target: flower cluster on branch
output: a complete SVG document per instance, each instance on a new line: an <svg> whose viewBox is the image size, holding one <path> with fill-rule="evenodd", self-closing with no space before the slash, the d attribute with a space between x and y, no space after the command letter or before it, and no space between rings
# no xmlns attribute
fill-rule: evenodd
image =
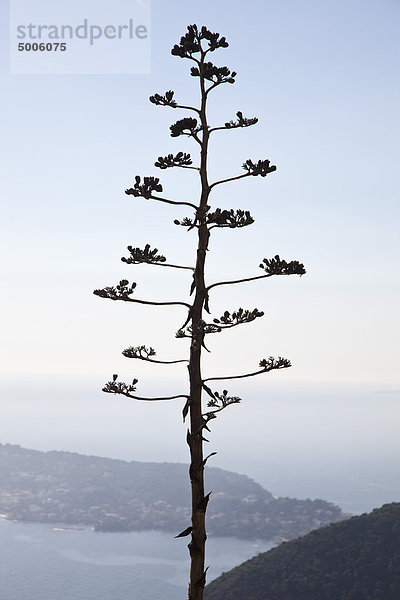
<svg viewBox="0 0 400 600"><path fill-rule="evenodd" d="M151 356L155 356L156 354L155 350L152 347L148 348L143 345L136 347L130 347L122 351L123 355L128 358L133 358L143 360L148 360Z"/></svg>
<svg viewBox="0 0 400 600"><path fill-rule="evenodd" d="M178 338L185 338L185 337L189 338L191 337L191 333L188 328L186 329L180 329L175 333L175 337Z"/></svg>
<svg viewBox="0 0 400 600"><path fill-rule="evenodd" d="M225 37L220 37L220 34L211 32L207 27L203 26L199 29L196 25L189 25L187 29L187 33L180 38L180 43L175 45L171 51L171 55L192 59L192 55L198 53L202 50L201 43L202 40L206 40L208 48L207 48L206 52L210 51L212 52L220 47L225 48L229 45L227 42Z"/></svg>
<svg viewBox="0 0 400 600"><path fill-rule="evenodd" d="M247 159L243 165L243 169L247 171L249 175L259 176L264 177L268 174L275 171L277 167L274 165L270 165L270 161L268 159L264 160L259 160L255 164L251 159Z"/></svg>
<svg viewBox="0 0 400 600"><path fill-rule="evenodd" d="M166 106L170 106L170 107L174 108L178 107L176 102L173 98L174 94L174 91L170 90L163 95L156 93L152 96L149 97L150 102L156 105Z"/></svg>
<svg viewBox="0 0 400 600"><path fill-rule="evenodd" d="M113 380L106 383L102 390L103 392L110 393L128 395L136 391L136 384L138 383L138 379L133 379L131 384L125 384L127 383L117 381L118 375L114 373Z"/></svg>
<svg viewBox="0 0 400 600"><path fill-rule="evenodd" d="M264 359L260 360L259 364L260 370L255 371L243 374L227 376L216 377L212 377L204 379L202 383L203 385L203 389L212 397L214 397L211 391L205 384L205 382L210 381L224 380L241 379L256 376L268 372L272 370L286 368L291 367L291 364L289 360L281 357L275 358L271 355L268 359Z"/></svg>
<svg viewBox="0 0 400 600"><path fill-rule="evenodd" d="M131 255L127 258L122 256L121 261L129 264L152 263L162 263L166 262L166 257L162 255L157 255L158 249L155 247L152 251L149 244L147 244L143 250L137 247L128 246L127 248Z"/></svg>
<svg viewBox="0 0 400 600"><path fill-rule="evenodd" d="M131 394L136 391L136 383L138 383L138 379L133 379L131 384L126 384L123 382L117 382L118 374L113 374L113 380L106 383L102 390L103 392L117 394L121 394L129 398L142 401L146 401L150 402L157 401L166 401L173 400L179 398L186 398L188 401L188 396L185 394L179 394L170 396L156 397L142 397Z"/></svg>
<svg viewBox="0 0 400 600"><path fill-rule="evenodd" d="M122 353L125 357L130 358L137 359L159 364L173 364L185 362L189 362L187 359L173 360L172 361L154 360L152 357L156 356L156 351L151 347L147 347L143 345L142 346L130 347L122 351Z"/></svg>
<svg viewBox="0 0 400 600"><path fill-rule="evenodd" d="M113 300L127 300L133 292L136 287L136 283L133 282L130 286L129 281L124 279L125 280L121 280L117 286L109 286L102 289L98 289L94 290L93 294L103 298L107 298Z"/></svg>
<svg viewBox="0 0 400 600"><path fill-rule="evenodd" d="M243 117L242 111L238 111L235 115L239 118L235 121L231 120L231 121L225 123L225 128L229 129L241 127L247 127L255 124L258 122L258 118L254 117L255 118L249 118Z"/></svg>
<svg viewBox="0 0 400 600"><path fill-rule="evenodd" d="M151 249L149 244L147 244L143 250L137 247L128 246L127 248L132 256L126 257L122 257L120 261L130 264L149 264L180 269L185 269L194 271L194 267L172 264L166 262L166 257L162 255L157 254L158 250L157 248Z"/></svg>
<svg viewBox="0 0 400 600"><path fill-rule="evenodd" d="M203 383L203 388L206 392L212 399L207 403L207 407L215 409L202 414L203 421L202 419L201 431L203 429L210 431L208 425L209 421L217 417L217 413L221 411L232 404L236 404L241 402L241 398L234 396L228 396L228 390L223 390L222 394L218 393L217 391L213 392L211 390L208 386Z"/></svg>
<svg viewBox="0 0 400 600"><path fill-rule="evenodd" d="M128 189L124 190L127 195L132 195L136 197L143 197L147 199L152 197L153 192L162 192L164 187L159 183L159 179L151 176L143 178L143 185L141 182L141 178L138 174L135 178L135 183L133 188Z"/></svg>
<svg viewBox="0 0 400 600"><path fill-rule="evenodd" d="M201 329L201 332L205 334L218 333L222 331L220 326L202 321L200 325ZM180 328L175 335L176 338L192 338L192 328L193 327L189 326L184 328Z"/></svg>
<svg viewBox="0 0 400 600"><path fill-rule="evenodd" d="M179 120L170 126L170 132L171 137L177 137L181 135L195 136L201 130L197 125L197 119L190 117L186 117Z"/></svg>
<svg viewBox="0 0 400 600"><path fill-rule="evenodd" d="M229 209L229 210L217 208L214 212L208 213L206 217L206 223L213 226L229 228L240 228L253 224L254 220L249 211Z"/></svg>
<svg viewBox="0 0 400 600"><path fill-rule="evenodd" d="M180 221L177 219L174 220L174 224L177 225L179 225L190 228L196 227L197 225L194 220L193 220L188 217L185 217Z"/></svg>
<svg viewBox="0 0 400 600"><path fill-rule="evenodd" d="M214 398L207 403L207 407L216 407L218 408L223 407L223 408L231 404L236 403L240 403L241 398L234 396L228 396L228 391L223 389L222 395L215 391L213 394Z"/></svg>
<svg viewBox="0 0 400 600"><path fill-rule="evenodd" d="M270 259L264 258L262 263L258 266L262 269L269 275L289 275L296 274L301 276L306 273L306 271L303 264L296 260L288 262L280 258L278 254L274 258Z"/></svg>
<svg viewBox="0 0 400 600"><path fill-rule="evenodd" d="M247 323L254 321L256 318L264 316L264 312L260 311L256 308L252 310L249 310L240 308L231 314L229 311L225 311L223 315L219 319L217 318L213 319L213 322L221 328L228 328L233 327L240 324Z"/></svg>
<svg viewBox="0 0 400 600"><path fill-rule="evenodd" d="M262 369L266 372L277 369L288 368L292 366L290 360L285 358L281 357L276 358L271 355L268 359L264 359L260 360L259 365Z"/></svg>
<svg viewBox="0 0 400 600"><path fill-rule="evenodd" d="M225 66L221 67L216 67L212 62L208 62L203 64L203 77L214 84L231 83L232 85L235 81L235 78L237 74L234 70L231 72L229 68ZM194 77L200 77L200 69L197 67L191 67L191 75Z"/></svg>
<svg viewBox="0 0 400 600"><path fill-rule="evenodd" d="M158 157L158 160L154 163L156 167L162 169L166 169L170 167L183 167L187 166L192 165L191 154L180 152L174 156L173 154L169 154L164 157Z"/></svg>

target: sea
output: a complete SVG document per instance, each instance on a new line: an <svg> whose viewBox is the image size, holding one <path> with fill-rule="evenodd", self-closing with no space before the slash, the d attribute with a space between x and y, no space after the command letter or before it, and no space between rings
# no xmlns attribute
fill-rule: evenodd
<svg viewBox="0 0 400 600"><path fill-rule="evenodd" d="M67 528L61 525L16 522L0 518L0 600L152 600L156 598L169 600L186 598L189 562L186 539L175 539L172 534L155 531L147 531L123 533L102 533L86 528ZM246 541L233 538L212 538L208 539L207 562L210 566L208 573L208 581L261 552L269 550L275 544L264 540Z"/></svg>
<svg viewBox="0 0 400 600"><path fill-rule="evenodd" d="M399 410L400 390L381 388L302 387L297 384L282 390L280 386L269 391L268 398L262 390L248 395L242 405L235 406L213 427L209 445L210 451L219 451L209 465L245 474L261 484L275 496L324 499L337 504L347 513L360 514L389 502L400 501L400 463ZM0 518L0 600L173 600L186 597L189 564L186 538L175 540L172 534L150 531L123 533L102 533L91 530L44 524L15 522ZM78 391L67 386L30 385L28 394L13 382L8 385L0 383L1 410L0 441L38 450L62 450L126 460L180 462L187 462L186 425L181 423L181 406L119 403L93 391L95 384ZM207 544L208 582L259 553L272 548L273 542L210 537Z"/></svg>

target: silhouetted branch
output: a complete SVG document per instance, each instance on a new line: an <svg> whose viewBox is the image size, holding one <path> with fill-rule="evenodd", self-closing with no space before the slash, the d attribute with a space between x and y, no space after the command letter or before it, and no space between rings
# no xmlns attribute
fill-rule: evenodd
<svg viewBox="0 0 400 600"><path fill-rule="evenodd" d="M168 90L163 96L157 93L149 97L150 102L156 105L167 106L174 108L178 108L182 109L191 110L195 112L200 115L200 110L196 108L191 106L179 105L173 98L174 93L172 90Z"/></svg>
<svg viewBox="0 0 400 600"><path fill-rule="evenodd" d="M173 201L168 199L162 198L155 196L151 195L150 198L158 201L174 205L182 205L189 206L197 210L197 206L189 202L181 201L183 202L177 201Z"/></svg>
<svg viewBox="0 0 400 600"><path fill-rule="evenodd" d="M298 261L292 261L288 262L280 258L278 254L274 258L270 259L264 258L259 267L265 271L265 275L257 276L253 277L215 283L206 288L207 293L213 288L218 286L252 281L276 275L291 275L296 274L301 276L306 273L306 271L303 264Z"/></svg>
<svg viewBox="0 0 400 600"><path fill-rule="evenodd" d="M275 358L271 356L267 359L262 359L258 365L263 368L261 370L245 374L223 377L216 377L208 378L203 380L203 384L207 381L225 380L245 378L250 377L264 373L274 370L291 367L291 364L289 360L281 357Z"/></svg>
<svg viewBox="0 0 400 600"><path fill-rule="evenodd" d="M192 162L190 154L180 152L174 156L172 153L164 157L160 156L156 162L155 161L155 166L163 170L173 167L177 167L197 170L197 171L201 170L197 167L191 166Z"/></svg>
<svg viewBox="0 0 400 600"><path fill-rule="evenodd" d="M165 256L161 255L157 255L158 249L156 248L150 251L150 245L146 244L145 248L143 250L137 247L128 246L127 248L131 255L129 258L122 257L120 261L130 264L154 264L159 266L170 267L180 269L186 269L194 271L193 267L171 264L165 262L166 260Z"/></svg>
<svg viewBox="0 0 400 600"><path fill-rule="evenodd" d="M190 110L196 112L199 116L201 113L201 111L195 107L183 105L178 104L177 103L176 108Z"/></svg>
<svg viewBox="0 0 400 600"><path fill-rule="evenodd" d="M215 88L222 84L227 83L231 83L231 84L235 83L235 79L233 78L229 78L222 81L218 81L216 82L208 88L205 92L206 96L208 96L209 92L210 92ZM238 74L236 72L232 72L232 76L236 77L235 76Z"/></svg>
<svg viewBox="0 0 400 600"><path fill-rule="evenodd" d="M237 128L242 128L252 126L258 122L258 118L250 118L243 117L242 112L238 111L236 114L238 118L236 122L232 120L228 122L223 126L214 127L209 130L209 133L219 130L223 130Z"/></svg>
<svg viewBox="0 0 400 600"><path fill-rule="evenodd" d="M275 171L277 166L271 165L269 160L260 160L256 163L254 163L249 159L241 166L246 170L245 174L240 175L228 178L215 182L210 185L210 190L217 185L232 181L238 180L250 176L259 176L264 177L268 174Z"/></svg>
<svg viewBox="0 0 400 600"><path fill-rule="evenodd" d="M270 165L270 161L268 159L264 160L259 160L255 164L250 158L241 166L251 175L264 177L268 174L276 170L276 165Z"/></svg>
<svg viewBox="0 0 400 600"><path fill-rule="evenodd" d="M228 396L228 391L224 389L221 395L217 392L212 392L203 382L203 389L211 396L211 400L207 403L207 407L211 408L215 408L215 410L209 411L202 415L203 418L202 429L209 431L208 425L209 421L216 418L217 414L232 404L236 404L241 402L241 398L234 396Z"/></svg>
<svg viewBox="0 0 400 600"><path fill-rule="evenodd" d="M263 262L258 266L264 270L270 275L289 275L296 274L301 276L306 273L306 271L303 264L296 260L288 262L280 258L278 254L274 258L270 259L263 258Z"/></svg>
<svg viewBox="0 0 400 600"><path fill-rule="evenodd" d="M177 301L165 302L147 301L138 299L134 299L129 297L133 292L134 288L136 287L136 283L132 283L130 287L128 280L121 280L116 287L112 286L106 287L102 289L93 290L93 294L103 298L114 300L114 301L119 300L148 305L162 306L173 305L179 305L184 306L190 310L192 306L187 303Z"/></svg>
<svg viewBox="0 0 400 600"><path fill-rule="evenodd" d="M197 206L191 203L187 202L183 202L175 201L153 195L152 191L163 191L162 185L159 183L159 178L149 177L144 177L142 185L141 182L141 178L138 174L135 178L135 183L133 188L126 189L125 192L128 195L132 195L136 197L142 197L146 199L153 199L162 202L175 205L184 205L189 206L197 211Z"/></svg>
<svg viewBox="0 0 400 600"><path fill-rule="evenodd" d="M227 311L218 319L216 318L212 320L217 326L220 330L229 328L234 327L238 325L251 322L255 320L256 318L264 316L264 312L260 311L256 308L251 311L240 308L231 314Z"/></svg>
<svg viewBox="0 0 400 600"><path fill-rule="evenodd" d="M102 390L103 392L123 395L132 399L143 401L156 401L171 400L179 398L188 398L188 395L177 395L161 397L155 397L151 398L132 395L132 394L136 389L135 385L138 381L137 379L133 379L132 384L126 384L123 382L117 382L118 375L114 374L113 376L113 380L106 383Z"/></svg>
<svg viewBox="0 0 400 600"><path fill-rule="evenodd" d="M237 379L250 377L266 372L265 369L241 375L230 376L222 377L216 377L208 378L203 380L203 383L207 381L228 380L233 379Z"/></svg>
<svg viewBox="0 0 400 600"><path fill-rule="evenodd" d="M219 282L212 284L206 288L207 293L213 288L218 286L235 284L239 283L252 281L272 276L268 274L264 274L266 275L262 275L253 277L227 281Z"/></svg>
<svg viewBox="0 0 400 600"><path fill-rule="evenodd" d="M254 220L249 211L238 210L234 211L233 209L225 210L218 208L212 213L207 213L206 220L206 224L214 224L208 229L210 230L215 227L226 228L240 228L253 224Z"/></svg>
<svg viewBox="0 0 400 600"><path fill-rule="evenodd" d="M144 345L136 347L130 347L122 351L122 353L125 357L137 359L158 364L173 364L185 362L190 362L186 359L169 361L156 360L149 357L157 355L155 351L152 347L148 348Z"/></svg>
<svg viewBox="0 0 400 600"><path fill-rule="evenodd" d="M248 177L248 176L252 174L249 173L245 173L237 176L232 177L217 181L210 185L210 190L216 186L224 183L237 180Z"/></svg>

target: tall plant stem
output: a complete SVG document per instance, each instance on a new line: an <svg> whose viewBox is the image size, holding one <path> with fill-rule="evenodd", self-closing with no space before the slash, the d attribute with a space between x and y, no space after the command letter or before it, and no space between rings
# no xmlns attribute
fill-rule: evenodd
<svg viewBox="0 0 400 600"><path fill-rule="evenodd" d="M202 130L200 165L201 193L199 208L197 212L198 226L198 235L197 258L194 276L195 286L195 295L191 313L192 334L189 365L190 393L190 432L188 438L191 459L190 472L192 499L192 537L189 547L191 562L188 600L202 600L205 581L205 545L206 539L205 518L206 504L204 486L204 469L202 427L203 422L202 411L202 394L201 351L204 338L204 331L202 325L202 316L206 298L205 271L206 252L208 247L209 233L206 221L207 202L210 191L207 174L207 159L209 135L206 111L207 98L203 71L205 54L203 52L199 61L201 102L200 115Z"/></svg>

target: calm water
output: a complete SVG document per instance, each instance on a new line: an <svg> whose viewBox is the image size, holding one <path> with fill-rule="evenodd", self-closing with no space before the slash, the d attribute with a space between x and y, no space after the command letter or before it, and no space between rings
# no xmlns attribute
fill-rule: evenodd
<svg viewBox="0 0 400 600"><path fill-rule="evenodd" d="M107 534L86 530L64 530L41 524L18 523L0 519L0 600L155 600L178 600L186 597L188 563L187 540L175 540L172 534L154 532L135 532L124 534L111 533ZM210 538L208 544L209 581L225 571L255 555L272 547L272 543L261 541L244 541L233 538Z"/></svg>
<svg viewBox="0 0 400 600"><path fill-rule="evenodd" d="M400 500L400 479L399 394L377 389L302 388L296 385L293 389L270 391L266 400L264 392L243 395L247 401L224 416L212 431L210 451L219 450L212 465L249 475L277 496L321 498L338 503L344 510L354 514L370 510L385 503ZM155 532L120 534L102 534L87 530L57 531L46 525L8 522L0 519L0 600L178 600L186 597L188 570L187 540L174 540L172 535ZM113 402L96 392L95 381L85 394L79 387L58 386L51 388L47 383L23 389L18 386L0 384L2 400L2 418L0 424L0 441L43 450L64 450L127 460L187 462L186 432L181 422L181 407L121 404L117 411ZM209 580L260 552L268 549L272 544L240 541L233 538L211 539L208 545ZM239 384L234 393L242 394Z"/></svg>

